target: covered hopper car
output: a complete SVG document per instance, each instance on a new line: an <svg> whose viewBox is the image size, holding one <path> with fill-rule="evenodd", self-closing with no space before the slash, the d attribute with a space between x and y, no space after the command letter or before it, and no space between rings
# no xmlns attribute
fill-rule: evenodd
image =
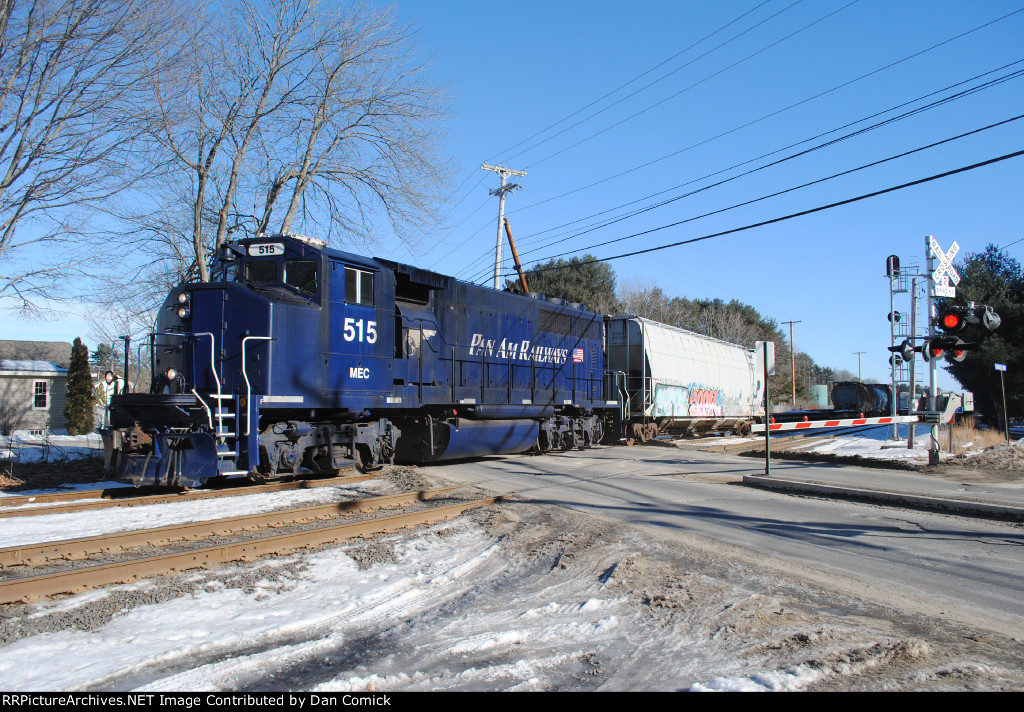
<svg viewBox="0 0 1024 712"><path fill-rule="evenodd" d="M607 358L609 370L616 375L621 374L626 386L619 395L626 407L627 437L645 441L659 434L694 434L732 430L744 435L749 433L749 426L763 411L764 383L754 361L754 350L639 317L612 317L607 320Z"/></svg>

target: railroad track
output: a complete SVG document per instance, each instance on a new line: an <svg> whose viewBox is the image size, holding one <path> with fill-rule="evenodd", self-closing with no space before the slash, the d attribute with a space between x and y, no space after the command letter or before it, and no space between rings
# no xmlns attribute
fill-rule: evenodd
<svg viewBox="0 0 1024 712"><path fill-rule="evenodd" d="M275 554L289 553L298 549L401 529L451 518L473 508L499 502L502 496L460 502L354 522L327 524L302 531L244 539L236 542L189 549L181 552L142 557L105 564L97 564L51 573L14 577L0 581L0 603L28 601L61 593L71 593L98 586L129 582L142 578ZM74 560L102 554L111 554L143 546L163 546L175 541L190 540L331 519L341 515L426 502L459 488L448 488L391 495L317 506L91 537L0 549L0 567L33 566L60 560Z"/></svg>
<svg viewBox="0 0 1024 712"><path fill-rule="evenodd" d="M117 507L126 507L173 502L192 501L232 496L315 488L352 483L374 478L377 474L360 474L332 478L303 480L292 482L245 486L213 490L193 490L174 492L165 492L136 496L121 496L115 493L119 490L84 490L73 492L31 496L7 496L0 498L0 507L12 506L20 508L0 511L0 518L31 516ZM51 506L24 506L42 504ZM133 492L130 488L117 488Z"/></svg>

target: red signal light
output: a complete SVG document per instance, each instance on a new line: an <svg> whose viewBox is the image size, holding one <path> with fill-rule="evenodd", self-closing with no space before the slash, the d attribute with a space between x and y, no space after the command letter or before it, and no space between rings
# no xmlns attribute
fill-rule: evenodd
<svg viewBox="0 0 1024 712"><path fill-rule="evenodd" d="M956 313L947 313L942 318L942 327L947 330L957 329L961 325L962 320Z"/></svg>

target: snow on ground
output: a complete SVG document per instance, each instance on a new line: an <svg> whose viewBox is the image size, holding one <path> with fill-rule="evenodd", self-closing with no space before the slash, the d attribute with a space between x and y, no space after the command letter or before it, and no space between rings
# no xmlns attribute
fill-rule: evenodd
<svg viewBox="0 0 1024 712"><path fill-rule="evenodd" d="M643 535L608 535L607 524L580 539L581 522L544 519L543 511L529 506L524 522L506 508L497 520L518 528L501 533L467 517L437 528L279 558L143 581L29 606L26 617L13 628L15 640L0 649L0 675L6 690L78 690L194 691L303 689L320 692L369 691L604 689L631 690L799 690L819 680L856 673L828 662L878 647L878 641L831 621L814 623L816 634L793 636L806 622L786 602L760 592L779 583L744 574L730 582L714 577L712 561L703 566L659 563L660 547ZM821 643L790 664L771 651L790 648L797 637ZM374 546L390 549L391 555L363 570L351 552ZM552 541L552 527L562 530L571 523L577 539ZM550 564L560 542L576 554L558 557ZM26 630L43 622L42 631L27 635Z"/></svg>
<svg viewBox="0 0 1024 712"><path fill-rule="evenodd" d="M435 587L451 593L489 555L490 541L465 527L451 540L412 540L403 553L403 562L360 572L352 559L338 549L257 565L268 574L285 563L300 560L306 569L301 578L256 581L250 589L228 588L214 579L203 588L163 604L137 606L94 630L65 630L19 640L0 650L0 676L7 690L75 690L119 687L118 680L129 677L138 689L171 690L208 690L237 689L296 660L327 655L349 642L349 632L372 619L397 621L412 618L434 602L430 593ZM36 617L69 611L126 589L153 587L153 580L130 586L113 587L36 607ZM183 672L155 675L146 672L150 667L165 671L180 667ZM226 663L219 660L226 653L233 657Z"/></svg>
<svg viewBox="0 0 1024 712"><path fill-rule="evenodd" d="M356 494L354 490L329 486L316 488L248 495L241 495L194 501L173 502L135 507L116 507L103 509L99 517L95 511L85 511L0 519L0 546L5 547L83 537L85 531L91 536L251 514L298 506L312 506L350 499ZM11 510L19 507L1 507L0 511Z"/></svg>
<svg viewBox="0 0 1024 712"><path fill-rule="evenodd" d="M892 433L892 426L882 426L854 435L844 435L805 449L797 447L791 450L845 456L857 456L869 459L901 461L922 464L928 463L928 449L930 445L930 427L918 425L915 428L915 447L912 451L907 448L907 438L908 432L906 426L897 426L897 434L900 440L890 440ZM946 433L940 433L940 444L943 449L947 448L948 436L942 437Z"/></svg>
<svg viewBox="0 0 1024 712"><path fill-rule="evenodd" d="M133 485L121 483L116 481L104 481L74 484L65 484L56 489L44 489L22 490L11 492L0 489L0 496L13 497L24 497L27 503L31 503L37 496L58 493L63 493L81 491L104 490L119 488L133 488ZM51 502L45 506L51 506ZM6 508L0 507L0 511ZM81 501L91 501L89 500L77 500Z"/></svg>
<svg viewBox="0 0 1024 712"><path fill-rule="evenodd" d="M12 436L0 436L0 460L14 459L20 462L55 461L85 457L103 456L103 446L101 436L97 434L75 436L47 435L46 437L30 435L25 431L16 431Z"/></svg>
<svg viewBox="0 0 1024 712"><path fill-rule="evenodd" d="M506 504L487 515L288 556L151 579L0 611L0 676L7 690L264 690L363 691L612 689L617 690L776 691L843 686L844 679L891 663L918 660L923 680L946 684L937 650L898 634L902 612L873 626L857 603L844 612L842 599L795 584L791 592L777 575L737 568L720 557L695 556L639 532L613 530L605 520L590 520L554 507ZM0 519L0 546L232 516L281 507L336 501L351 490L326 488L24 518ZM883 435L848 439L847 448L889 454Z"/></svg>

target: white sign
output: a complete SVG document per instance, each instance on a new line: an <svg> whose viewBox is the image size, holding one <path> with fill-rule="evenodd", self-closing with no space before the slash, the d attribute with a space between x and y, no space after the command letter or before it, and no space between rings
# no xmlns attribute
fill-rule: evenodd
<svg viewBox="0 0 1024 712"><path fill-rule="evenodd" d="M768 350L767 357L767 376L775 375L776 371L775 358L775 342L755 341L755 358L759 367L764 371L765 357L765 346Z"/></svg>
<svg viewBox="0 0 1024 712"><path fill-rule="evenodd" d="M277 256L285 254L285 248L283 243L261 243L257 244L249 244L248 251L249 256Z"/></svg>
<svg viewBox="0 0 1024 712"><path fill-rule="evenodd" d="M930 247L932 256L940 262L932 274L933 288L933 295L942 297L953 298L957 295L954 287L960 282L960 276L953 266L953 260L959 250L959 245L954 240L948 252L944 252L934 237L930 237Z"/></svg>

